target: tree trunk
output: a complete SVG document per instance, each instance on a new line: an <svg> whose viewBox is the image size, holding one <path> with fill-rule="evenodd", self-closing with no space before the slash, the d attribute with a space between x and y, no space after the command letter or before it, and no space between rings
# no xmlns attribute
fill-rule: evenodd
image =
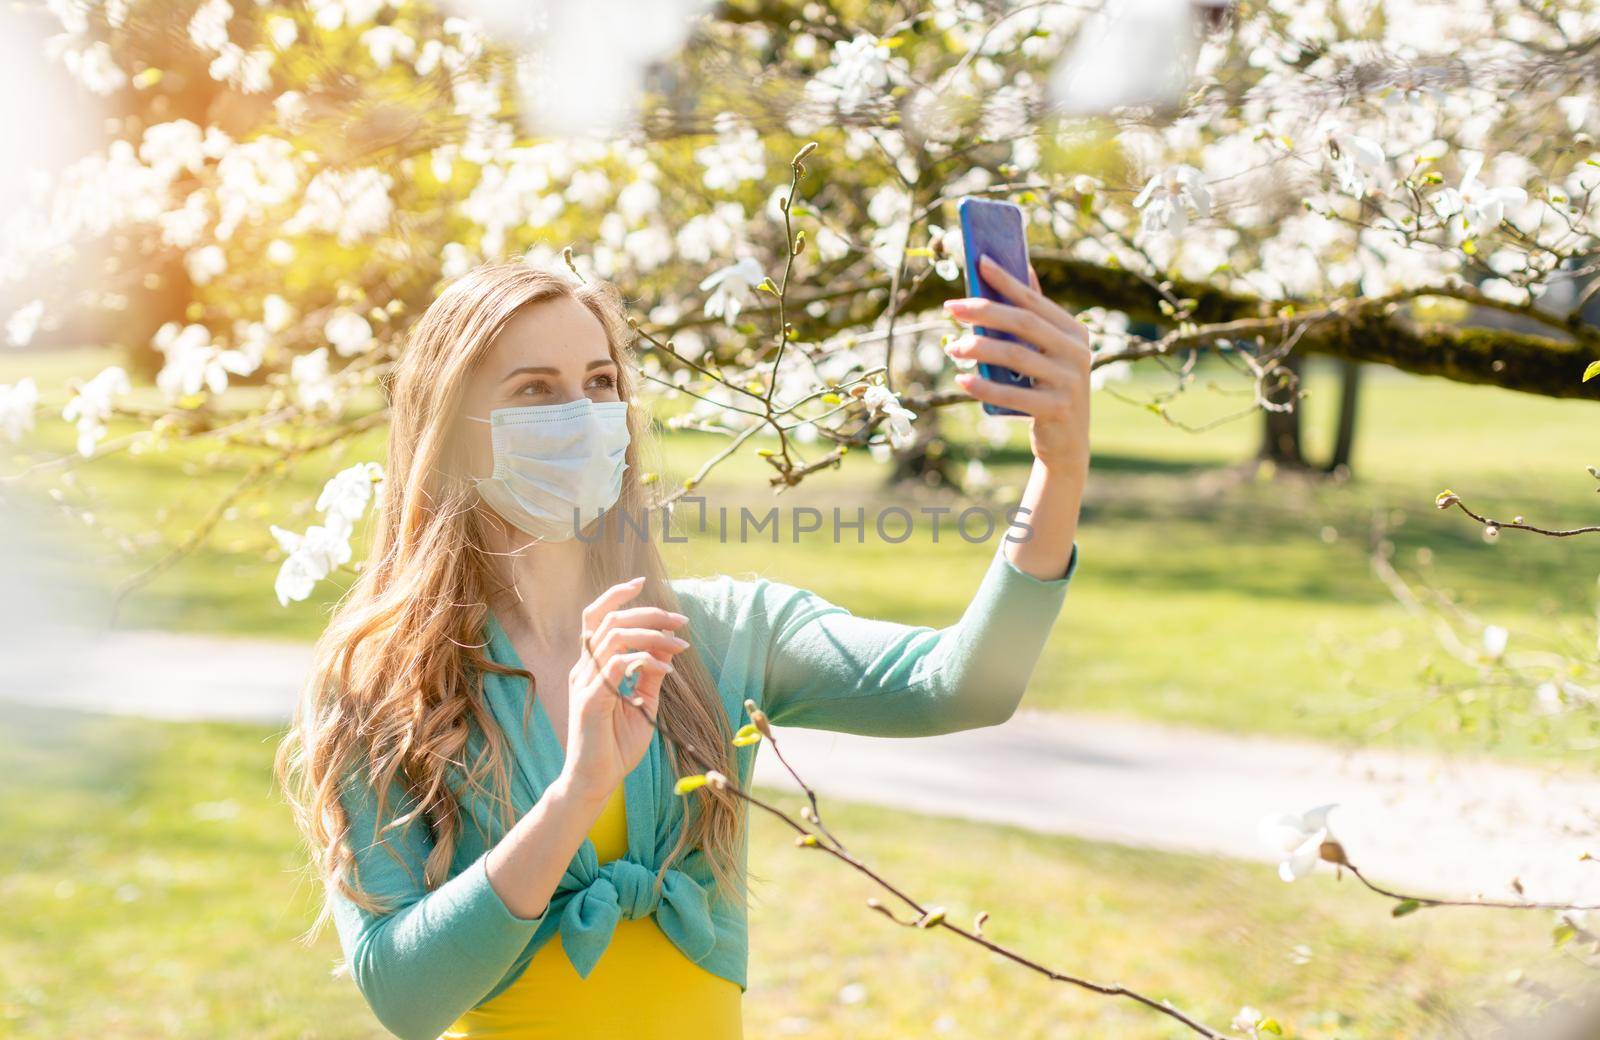
<svg viewBox="0 0 1600 1040"><path fill-rule="evenodd" d="M1362 363L1343 359L1340 363L1341 388L1339 413L1333 450L1326 468L1329 473L1349 473L1356 431L1358 408L1363 371Z"/></svg>
<svg viewBox="0 0 1600 1040"><path fill-rule="evenodd" d="M1287 411L1267 410L1263 412L1263 435L1258 457L1259 461L1269 461L1279 468L1307 469L1301 441L1301 413L1297 398L1303 362L1299 355L1291 354L1280 363L1280 367L1294 376L1268 388L1265 396L1268 402L1275 404L1290 404Z"/></svg>
<svg viewBox="0 0 1600 1040"><path fill-rule="evenodd" d="M893 485L909 481L931 487L956 486L950 472L950 458L946 442L940 431L940 409L928 409L920 415L914 426L917 435L915 443L904 449L895 451L887 483Z"/></svg>

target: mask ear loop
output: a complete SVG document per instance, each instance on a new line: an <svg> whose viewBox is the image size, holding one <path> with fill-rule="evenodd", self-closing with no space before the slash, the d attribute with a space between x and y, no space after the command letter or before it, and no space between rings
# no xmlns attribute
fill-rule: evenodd
<svg viewBox="0 0 1600 1040"><path fill-rule="evenodd" d="M468 479L471 481L475 491L483 481L496 479L494 473L487 477L482 477L472 474L467 474ZM475 421L490 425L493 425L491 419L474 416L467 416L466 418L471 421Z"/></svg>

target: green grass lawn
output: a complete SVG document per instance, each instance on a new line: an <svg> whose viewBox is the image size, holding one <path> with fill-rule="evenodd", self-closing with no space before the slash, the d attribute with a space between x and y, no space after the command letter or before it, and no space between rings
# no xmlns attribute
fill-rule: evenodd
<svg viewBox="0 0 1600 1040"><path fill-rule="evenodd" d="M1550 540L1508 531L1493 545L1461 514L1434 510L1433 495L1449 486L1480 510L1558 527L1590 522L1596 515L1591 447L1598 411L1591 402L1551 400L1373 370L1364 399L1354 481L1239 480L1234 465L1254 451L1254 418L1195 435L1168 426L1148 411L1103 394L1095 397L1094 468L1081 531L1082 567L1025 703L1038 708L1092 710L1223 728L1593 761L1600 734L1596 713L1556 723L1530 716L1533 690L1514 687L1463 701L1431 685L1467 673L1443 653L1428 628L1407 618L1368 566L1374 515L1392 527L1401 568L1451 592L1484 620L1510 628L1513 647L1548 646L1592 655L1600 538ZM268 489L239 500L205 545L128 597L125 624L314 639L344 581L324 583L312 601L280 607L271 591L279 558L267 524L299 530L317 519L311 507L323 480L346 464L384 457L384 431L376 430L343 448L304 460ZM818 536L741 544L708 536L666 550L678 573L758 573L811 588L863 615L941 625L957 618L993 549L923 525L909 541L890 545L869 530L865 545ZM103 589L161 558L262 452L180 447L116 457L85 468L63 497L92 512L101 540L47 516L48 542L81 586ZM904 489L884 490L882 469L856 456L776 502L829 509L920 504ZM712 504L771 506L761 461L747 453L729 462L701 489ZM13 354L0 369L0 382L35 371L48 399L70 373L93 373L106 356L80 352L47 359ZM1335 385L1330 373L1313 364L1306 413L1312 453L1320 457L1330 436ZM690 473L721 441L703 435L677 434L665 443L668 474ZM1238 408L1239 398L1200 387L1172 410L1193 425ZM987 458L1001 488L1018 484L1027 461L1018 423L1010 443ZM956 408L947 420L957 441L967 441L974 411ZM65 425L51 421L39 434L47 448L71 445ZM1154 385L1148 377L1118 390L1138 398Z"/></svg>
<svg viewBox="0 0 1600 1040"><path fill-rule="evenodd" d="M0 850L0 1035L19 1039L170 1037L375 1037L383 1035L350 981L329 976L339 949L331 928L310 948L295 941L313 917L315 888L304 873L288 814L269 777L276 732L256 726L172 724L9 708L0 709L0 798L9 837ZM1142 851L848 805L823 805L831 826L863 858L957 920L988 910L987 935L1059 970L1126 983L1225 1027L1242 1004L1279 1017L1291 1037L1394 1040L1440 1034L1442 1015L1481 1025L1483 1003L1503 1012L1518 1009L1511 972L1532 984L1566 984L1564 958L1551 946L1549 916L1428 911L1394 921L1386 903L1328 875L1285 886L1268 866ZM898 928L865 908L868 883L823 856L795 849L781 827L760 817L752 833L752 971L745 1016L750 1037L885 1038L931 1036L1154 1039L1186 1035L1144 1009L1049 983L943 933ZM794 792L767 790L762 794L796 806Z"/></svg>

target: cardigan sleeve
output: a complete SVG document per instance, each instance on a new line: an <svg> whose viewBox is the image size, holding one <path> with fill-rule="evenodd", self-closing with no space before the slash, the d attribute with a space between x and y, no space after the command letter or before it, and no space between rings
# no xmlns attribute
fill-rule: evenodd
<svg viewBox="0 0 1600 1040"><path fill-rule="evenodd" d="M527 919L515 916L489 883L485 854L430 892L422 882L424 864L433 844L421 816L387 832L387 847L375 844L378 831L375 792L352 776L340 797L350 819L350 841L355 852L358 888L387 903L384 913L370 912L329 887L328 898L347 964L356 984L382 1025L403 1040L433 1040L461 1015L475 1007L500 982L529 943L546 914ZM395 782L385 807L388 821L410 811L416 804Z"/></svg>
<svg viewBox="0 0 1600 1040"><path fill-rule="evenodd" d="M1021 571L1004 555L1003 544L996 550L972 600L957 623L941 629L859 617L809 591L774 582L759 583L760 612L767 618L763 708L776 724L884 736L924 736L997 724L1011 717L1018 706L1077 567L1077 545L1061 578L1043 580Z"/></svg>

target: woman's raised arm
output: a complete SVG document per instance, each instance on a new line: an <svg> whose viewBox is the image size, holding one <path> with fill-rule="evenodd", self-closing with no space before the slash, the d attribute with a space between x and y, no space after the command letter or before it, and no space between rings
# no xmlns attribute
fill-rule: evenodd
<svg viewBox="0 0 1600 1040"><path fill-rule="evenodd" d="M1020 702L1077 566L1076 547L1060 576L1045 580L1022 571L997 548L974 596L957 624L941 629L859 617L807 590L768 581L753 582L751 617L767 620L763 708L776 724L885 736L923 736L997 724L1011 717Z"/></svg>
<svg viewBox="0 0 1600 1040"><path fill-rule="evenodd" d="M1089 460L1090 346L1085 328L1039 291L1036 275L1027 286L985 257L980 262L982 276L1013 304L974 298L947 301L946 308L959 321L1015 334L1036 348L990 337L967 336L946 348L952 357L1006 366L1032 378L1032 387L1003 385L969 372L957 376L957 383L976 399L1024 412L1029 418L1034 463L1018 512L1019 522L1004 539L959 623L941 630L859 618L807 591L768 582L754 584L752 618L766 620L765 710L776 723L881 735L924 735L994 724L1009 718L1018 706L1077 565L1076 529Z"/></svg>

